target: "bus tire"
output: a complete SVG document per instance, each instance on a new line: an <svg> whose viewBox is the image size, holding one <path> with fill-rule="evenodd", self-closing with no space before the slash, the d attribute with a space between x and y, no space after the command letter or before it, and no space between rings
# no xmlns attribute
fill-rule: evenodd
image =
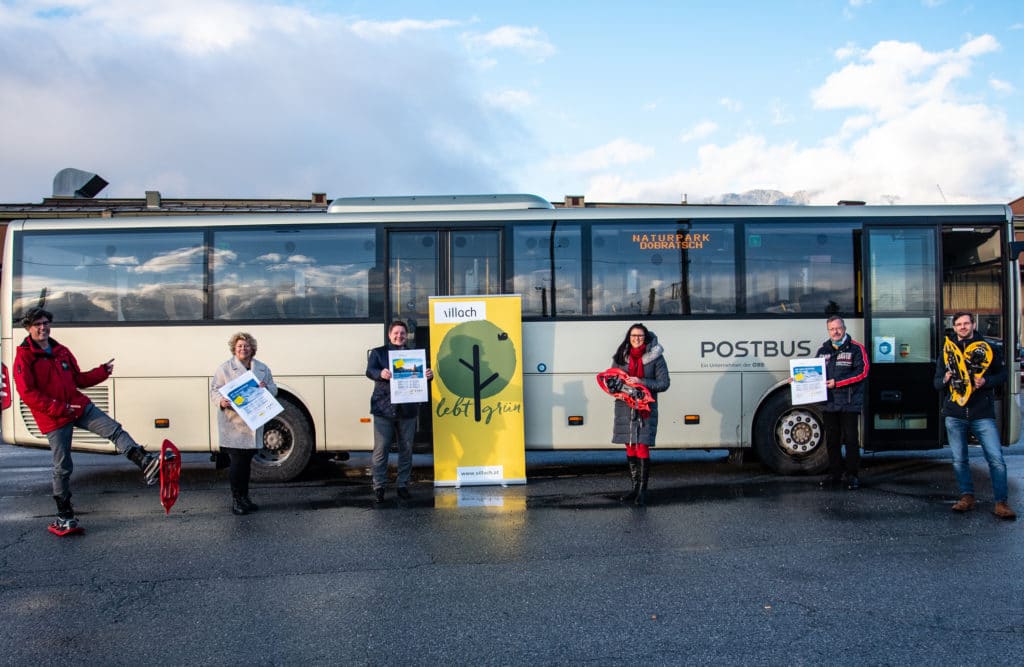
<svg viewBox="0 0 1024 667"><path fill-rule="evenodd" d="M263 439L263 446L253 458L251 473L252 480L260 482L285 482L294 479L306 469L314 449L313 431L308 418L304 412L294 400L286 397L279 397L279 401L284 408L282 412L264 426Z"/></svg>
<svg viewBox="0 0 1024 667"><path fill-rule="evenodd" d="M826 470L828 463L823 421L819 410L812 406L802 405L792 406L787 390L774 393L762 406L755 419L753 436L754 446L761 463L779 474L817 474Z"/></svg>

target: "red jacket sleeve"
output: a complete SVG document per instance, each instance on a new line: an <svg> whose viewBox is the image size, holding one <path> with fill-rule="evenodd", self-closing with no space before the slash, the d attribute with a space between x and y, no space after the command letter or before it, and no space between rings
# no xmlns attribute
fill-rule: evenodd
<svg viewBox="0 0 1024 667"><path fill-rule="evenodd" d="M856 353L854 356L854 369L856 372L850 377L840 380L835 383L835 387L837 388L857 383L863 381L867 378L870 366L865 347L861 343L850 340L859 352L859 362Z"/></svg>
<svg viewBox="0 0 1024 667"><path fill-rule="evenodd" d="M74 356L69 349L68 356L76 386L81 389L91 387L101 383L109 377L110 373L108 372L105 364L101 364L95 368L85 372L81 371Z"/></svg>

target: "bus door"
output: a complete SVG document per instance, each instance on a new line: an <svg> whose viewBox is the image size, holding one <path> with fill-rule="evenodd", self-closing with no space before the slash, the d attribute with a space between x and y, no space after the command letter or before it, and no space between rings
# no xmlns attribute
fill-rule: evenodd
<svg viewBox="0 0 1024 667"><path fill-rule="evenodd" d="M409 347L426 349L429 358L430 343L428 301L429 296L486 295L502 293L501 248L501 231L496 229L421 229L413 231L394 230L388 231L388 280L387 309L389 320L400 319L409 325ZM421 405L416 445L428 445L432 440L430 403Z"/></svg>
<svg viewBox="0 0 1024 667"><path fill-rule="evenodd" d="M941 433L938 396L932 385L935 365L937 333L940 321L937 227L902 227L865 225L865 246L865 342L871 365L868 381L862 441L866 449L924 449L938 446Z"/></svg>
<svg viewBox="0 0 1024 667"><path fill-rule="evenodd" d="M1013 324L1006 316L1008 305L1004 285L1008 285L1005 266L1005 243L1000 225L967 224L943 228L941 240L942 264L942 303L943 329L951 330L953 315L958 312L966 312L975 315L976 331L998 350L1011 372L1016 372L1015 347L1010 328ZM996 389L997 420L1004 443L1016 441L1016 435L1009 432L1012 421L1006 411L1014 403L1003 399L1011 394L1012 382L1008 381L1004 387Z"/></svg>

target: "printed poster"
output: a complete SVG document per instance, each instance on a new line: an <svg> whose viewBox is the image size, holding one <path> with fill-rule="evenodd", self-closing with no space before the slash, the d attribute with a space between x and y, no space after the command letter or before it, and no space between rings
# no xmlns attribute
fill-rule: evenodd
<svg viewBox="0 0 1024 667"><path fill-rule="evenodd" d="M389 350L388 355L388 365L392 375L390 383L391 399L392 404L426 402L428 398L428 381L425 374L426 370L426 360L425 349L412 349L410 350Z"/></svg>
<svg viewBox="0 0 1024 667"><path fill-rule="evenodd" d="M432 393L434 472L435 486L505 485L525 483L525 433L523 415L521 296L516 295L490 296L430 297L429 302L431 350L435 380Z"/></svg>
<svg viewBox="0 0 1024 667"><path fill-rule="evenodd" d="M795 405L823 402L827 400L827 383L825 367L825 359L821 358L790 359L791 395L791 403Z"/></svg>
<svg viewBox="0 0 1024 667"><path fill-rule="evenodd" d="M255 431L282 412L283 408L273 395L264 387L259 387L259 382L250 370L219 388L219 392L229 401L251 430Z"/></svg>

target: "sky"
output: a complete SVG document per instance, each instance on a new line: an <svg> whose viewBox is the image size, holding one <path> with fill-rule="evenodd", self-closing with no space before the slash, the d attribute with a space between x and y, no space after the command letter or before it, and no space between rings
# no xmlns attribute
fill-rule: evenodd
<svg viewBox="0 0 1024 667"><path fill-rule="evenodd" d="M306 198L318 191L329 197L523 192L559 201L570 194L601 202L720 203L757 190L776 191L787 201L831 205L844 198L876 204L1005 203L1024 195L1024 3L1018 0L576 1L485 2L390 0L0 0L0 203L33 203L51 195L55 174L67 166L99 174L110 183L98 197L141 197L151 189L168 198Z"/></svg>

